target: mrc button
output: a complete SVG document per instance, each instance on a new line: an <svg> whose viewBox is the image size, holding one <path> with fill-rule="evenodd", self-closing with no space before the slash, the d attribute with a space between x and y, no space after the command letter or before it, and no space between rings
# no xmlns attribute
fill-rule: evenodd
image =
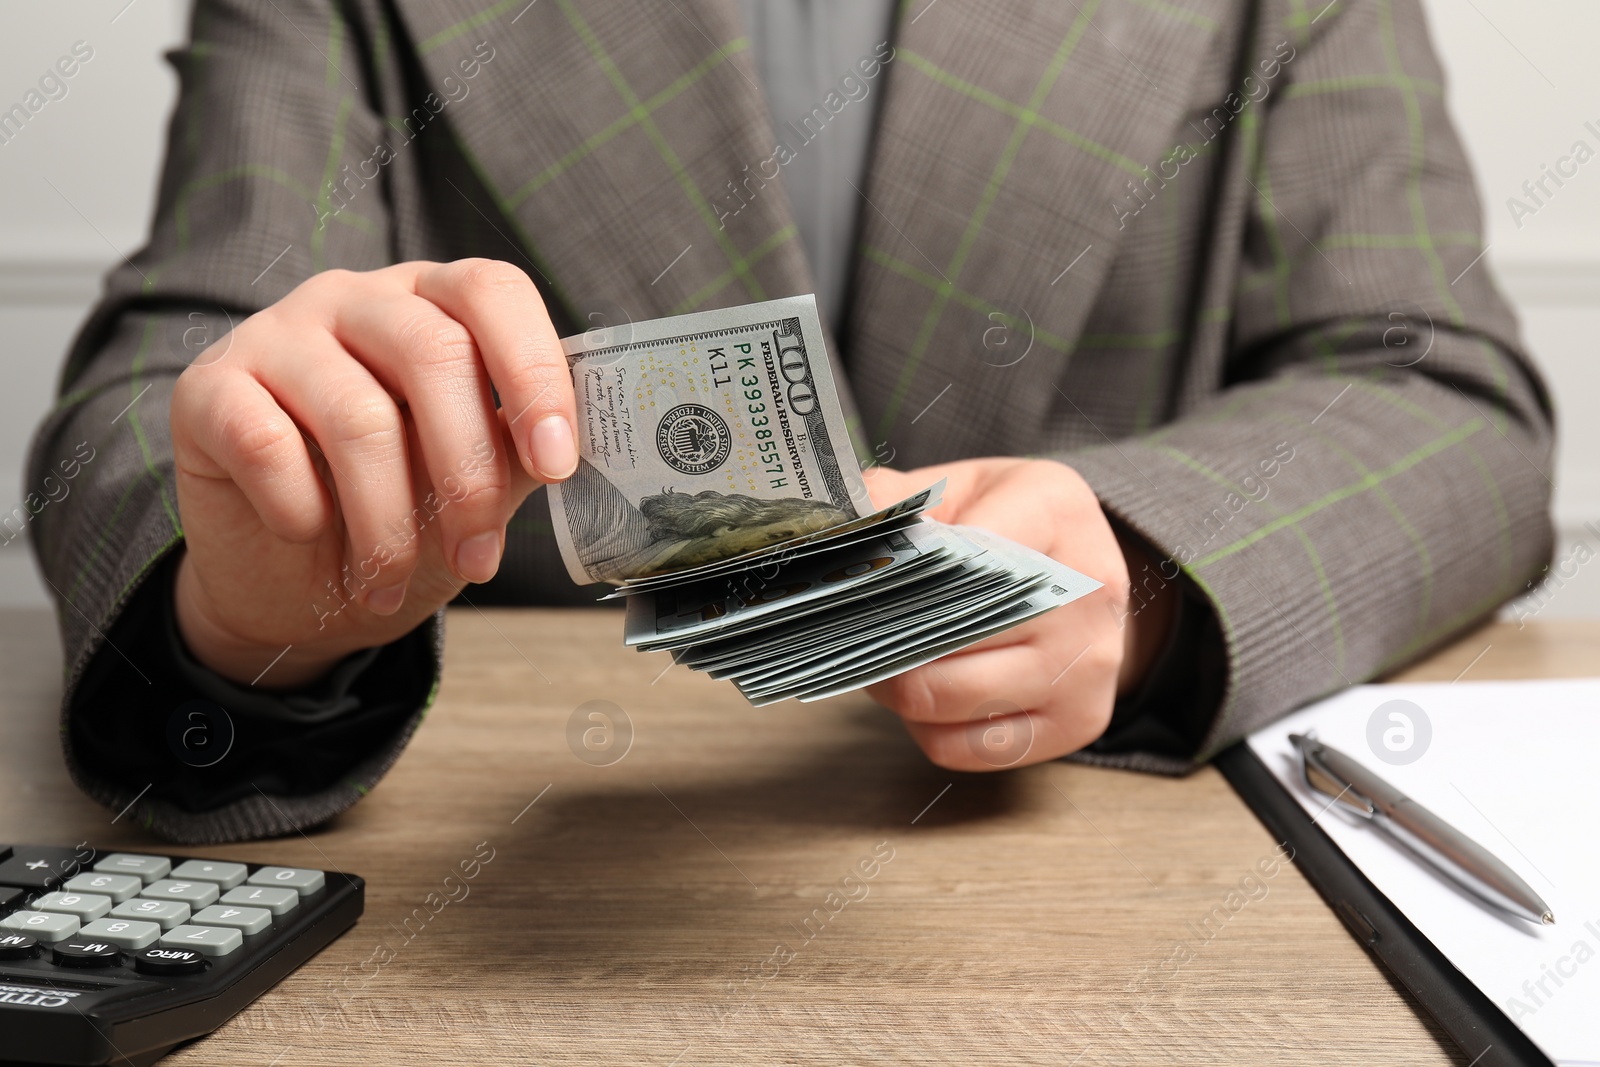
<svg viewBox="0 0 1600 1067"><path fill-rule="evenodd" d="M151 947L132 954L136 969L140 972L155 975L174 975L192 973L202 970L206 965L205 956L193 949Z"/></svg>

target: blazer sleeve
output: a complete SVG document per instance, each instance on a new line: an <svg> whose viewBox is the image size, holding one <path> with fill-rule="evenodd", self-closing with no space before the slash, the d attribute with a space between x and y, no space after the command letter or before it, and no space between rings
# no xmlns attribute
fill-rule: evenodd
<svg viewBox="0 0 1600 1067"><path fill-rule="evenodd" d="M403 643L415 682L397 710L348 709L366 728L360 738L325 722L296 724L293 703L237 709L233 759L200 769L167 742L172 706L188 690L172 679L193 678L198 665L175 664L158 634L165 592L149 585L167 574L184 538L175 494L168 410L175 378L194 358L225 359L230 328L326 268L373 269L391 262L389 211L383 176L355 176L353 169L384 136L366 65L371 45L339 13L346 5L304 0L199 0L193 16L190 43L168 55L181 81L148 245L109 273L103 296L67 355L56 406L36 433L27 467L31 484L66 483L68 493L38 510L29 528L41 569L55 599L66 663L62 737L68 766L79 787L114 811L134 805L136 820L167 837L194 842L283 833L319 822L352 804L386 772L420 719L437 681L441 620L435 619ZM296 735L325 739L329 751L296 751Z"/></svg>
<svg viewBox="0 0 1600 1067"><path fill-rule="evenodd" d="M1217 709L1186 753L1090 751L1086 760L1181 772L1287 711L1330 691L1383 674L1461 633L1527 587L1550 557L1553 421L1548 398L1482 256L1481 214L1469 167L1445 109L1441 74L1416 0L1353 0L1304 18L1324 6L1264 3L1241 68L1257 76L1278 64L1270 94L1246 105L1234 122L1219 179L1217 232L1228 247L1212 262L1235 263L1226 381L1185 384L1195 398L1180 418L1156 432L1062 457L1085 475L1111 513L1156 546L1163 559L1154 572L1134 575L1135 598L1173 581L1202 595L1220 630L1226 670ZM1187 722L1193 709L1172 707L1173 721Z"/></svg>

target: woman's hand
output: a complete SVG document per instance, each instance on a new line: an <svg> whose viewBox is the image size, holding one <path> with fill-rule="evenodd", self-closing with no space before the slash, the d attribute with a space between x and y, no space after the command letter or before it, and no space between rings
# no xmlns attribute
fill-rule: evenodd
<svg viewBox="0 0 1600 1067"><path fill-rule="evenodd" d="M498 571L509 517L539 483L568 477L577 466L573 390L559 339L534 284L514 265L482 259L445 263L412 262L370 272L329 271L316 275L206 349L177 381L170 415L185 552L176 574L175 604L178 627L193 656L229 679L279 688L311 682L349 652L398 640L470 583L486 582Z"/></svg>
<svg viewBox="0 0 1600 1067"><path fill-rule="evenodd" d="M1084 747L1106 731L1117 695L1131 690L1141 679L1164 642L1172 618L1172 587L1129 612L1129 575L1149 562L1140 546L1119 541L1088 484L1069 466L1054 461L991 458L962 461L905 472L876 469L866 476L875 503L881 507L946 478L943 502L930 516L949 523L983 527L1047 555L1103 583L1098 591L975 645L868 688L871 695L901 715L913 737L934 763L956 770L987 770L1051 760Z"/></svg>

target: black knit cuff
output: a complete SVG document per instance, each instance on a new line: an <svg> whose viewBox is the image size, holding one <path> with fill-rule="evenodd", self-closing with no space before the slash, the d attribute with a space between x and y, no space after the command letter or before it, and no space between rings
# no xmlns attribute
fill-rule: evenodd
<svg viewBox="0 0 1600 1067"><path fill-rule="evenodd" d="M69 761L94 796L136 798L137 819L156 832L181 841L202 842L286 832L320 822L355 803L383 775L409 737L435 689L440 638L437 616L393 644L352 654L318 682L293 692L274 693L232 683L195 661L179 638L172 611L173 579L181 549L161 562L132 596L84 672L67 708Z"/></svg>

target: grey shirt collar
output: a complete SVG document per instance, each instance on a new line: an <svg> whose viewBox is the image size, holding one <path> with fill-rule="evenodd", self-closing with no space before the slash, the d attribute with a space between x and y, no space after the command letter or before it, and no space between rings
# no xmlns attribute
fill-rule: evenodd
<svg viewBox="0 0 1600 1067"><path fill-rule="evenodd" d="M855 227L862 202L860 192L884 76L879 63L869 62L886 50L893 19L894 0L740 0L776 139L792 151L780 154L779 181L787 195L799 235L811 267L822 317L839 333ZM762 161L751 160L751 172Z"/></svg>

